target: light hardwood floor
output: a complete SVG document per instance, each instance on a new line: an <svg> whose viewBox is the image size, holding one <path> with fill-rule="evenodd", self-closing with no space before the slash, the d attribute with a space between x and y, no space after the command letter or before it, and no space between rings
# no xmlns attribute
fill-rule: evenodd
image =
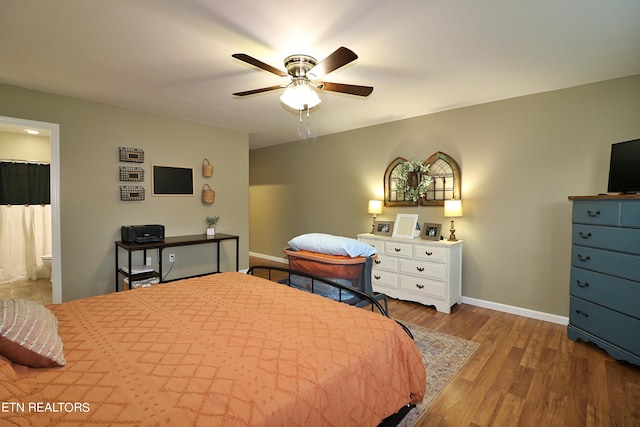
<svg viewBox="0 0 640 427"><path fill-rule="evenodd" d="M481 345L465 366L445 389L418 423L417 427L451 426L455 427L474 426L590 426L599 427L640 426L640 367L617 361L592 344L570 341L566 335L566 326L559 325L464 304L456 305L449 316L420 304L390 299L389 312L395 318L477 342ZM282 265L251 256L250 265Z"/></svg>

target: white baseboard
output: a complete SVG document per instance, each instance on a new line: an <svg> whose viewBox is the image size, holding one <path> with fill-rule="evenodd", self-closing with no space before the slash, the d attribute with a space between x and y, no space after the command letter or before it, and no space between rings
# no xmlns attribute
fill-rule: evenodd
<svg viewBox="0 0 640 427"><path fill-rule="evenodd" d="M288 264L288 259L286 258L280 258L268 255L253 252L249 252L249 255L252 256L276 262L280 262L283 263Z"/></svg>
<svg viewBox="0 0 640 427"><path fill-rule="evenodd" d="M462 296L461 302L467 304L499 311L526 317L549 322L566 326L569 324L569 318L567 317L523 308L509 305Z"/></svg>
<svg viewBox="0 0 640 427"><path fill-rule="evenodd" d="M498 311L549 322L562 325L568 325L569 321L568 317L556 315L509 305L462 296L461 302L467 304ZM253 252L249 252L249 255L252 256L276 262L288 263L288 258L281 258Z"/></svg>

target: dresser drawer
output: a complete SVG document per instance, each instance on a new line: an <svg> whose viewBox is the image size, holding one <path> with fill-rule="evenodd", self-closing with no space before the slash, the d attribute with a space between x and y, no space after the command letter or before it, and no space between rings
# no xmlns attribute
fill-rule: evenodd
<svg viewBox="0 0 640 427"><path fill-rule="evenodd" d="M397 288L398 286L398 277L397 273L390 272L374 269L372 272L372 285L382 285L390 287Z"/></svg>
<svg viewBox="0 0 640 427"><path fill-rule="evenodd" d="M640 256L632 255L574 245L572 247L572 266L580 268L603 273L619 277L636 281L640 281Z"/></svg>
<svg viewBox="0 0 640 427"><path fill-rule="evenodd" d="M447 251L445 248L436 246L415 244L413 251L413 258L420 260L424 260L440 262L446 262L446 257Z"/></svg>
<svg viewBox="0 0 640 427"><path fill-rule="evenodd" d="M571 270L570 295L604 306L608 307L614 310L640 319L640 300L638 296L640 293L640 283L574 267Z"/></svg>
<svg viewBox="0 0 640 427"><path fill-rule="evenodd" d="M621 226L626 227L636 228L640 228L640 203L625 203L623 202L621 206Z"/></svg>
<svg viewBox="0 0 640 427"><path fill-rule="evenodd" d="M400 278L400 288L416 293L444 299L446 294L445 288L445 284L442 282L431 280L424 278L401 275Z"/></svg>
<svg viewBox="0 0 640 427"><path fill-rule="evenodd" d="M575 201L573 205L572 217L573 223L601 225L609 225L616 226L619 224L620 216L620 201Z"/></svg>
<svg viewBox="0 0 640 427"><path fill-rule="evenodd" d="M611 310L609 309L572 296L570 300L570 324L607 341L632 353L640 356L640 320Z"/></svg>
<svg viewBox="0 0 640 427"><path fill-rule="evenodd" d="M398 265L399 259L397 258L387 256L383 255L378 255L376 259L373 262L373 270L384 270L394 272L398 272Z"/></svg>
<svg viewBox="0 0 640 427"><path fill-rule="evenodd" d="M441 281L446 280L446 268L444 264L440 263L434 263L421 261L405 260L403 258L400 262L400 273L405 274L422 277L425 277Z"/></svg>
<svg viewBox="0 0 640 427"><path fill-rule="evenodd" d="M572 243L576 245L607 249L634 254L640 254L640 229L627 229L616 227L601 226L578 224L574 224L572 228Z"/></svg>
<svg viewBox="0 0 640 427"><path fill-rule="evenodd" d="M411 243L391 242L385 242L385 249L384 253L388 255L407 258L411 258L413 254L413 246Z"/></svg>
<svg viewBox="0 0 640 427"><path fill-rule="evenodd" d="M359 238L359 240L366 244L367 244L375 248L378 255L384 253L384 242L373 240L374 239Z"/></svg>

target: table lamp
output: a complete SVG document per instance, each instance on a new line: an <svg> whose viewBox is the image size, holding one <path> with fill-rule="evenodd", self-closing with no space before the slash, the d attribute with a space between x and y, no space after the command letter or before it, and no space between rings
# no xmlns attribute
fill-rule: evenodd
<svg viewBox="0 0 640 427"><path fill-rule="evenodd" d="M461 200L457 200L451 199L453 200L445 200L444 207L444 216L447 217L452 218L451 221L450 237L449 237L448 241L456 241L458 240L455 235L455 231L454 218L462 216Z"/></svg>
<svg viewBox="0 0 640 427"><path fill-rule="evenodd" d="M372 229L371 233L373 233L375 228L375 223L376 215L381 213L382 211L382 201L380 200L369 200L368 207L368 213L372 215L373 216L372 225Z"/></svg>

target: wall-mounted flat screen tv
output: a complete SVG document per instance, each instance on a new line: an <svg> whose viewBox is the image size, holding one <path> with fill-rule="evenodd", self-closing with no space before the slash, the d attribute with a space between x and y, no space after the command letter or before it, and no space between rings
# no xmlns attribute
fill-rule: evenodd
<svg viewBox="0 0 640 427"><path fill-rule="evenodd" d="M152 165L152 194L155 196L185 196L194 194L193 173L193 168L155 165Z"/></svg>
<svg viewBox="0 0 640 427"><path fill-rule="evenodd" d="M640 192L640 139L612 144L610 162L610 167L608 185L608 192L623 193L633 193Z"/></svg>

